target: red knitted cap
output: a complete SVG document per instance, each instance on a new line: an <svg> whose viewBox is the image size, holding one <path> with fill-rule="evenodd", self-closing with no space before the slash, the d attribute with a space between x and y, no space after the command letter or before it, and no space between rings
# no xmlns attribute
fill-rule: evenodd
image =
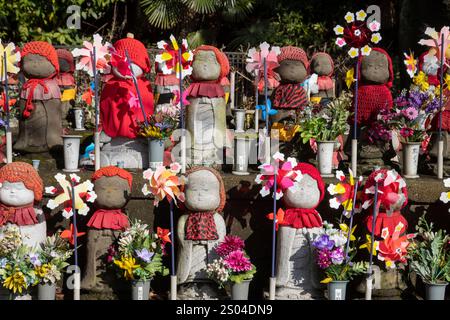
<svg viewBox="0 0 450 320"><path fill-rule="evenodd" d="M316 206L317 207L323 199L325 194L324 189L325 191L325 185L320 173L316 167L308 163L298 163L296 167L292 170L300 170L303 175L307 174L316 181L320 192L320 197L319 201Z"/></svg>
<svg viewBox="0 0 450 320"><path fill-rule="evenodd" d="M391 88L393 84L394 76L393 69L393 65L392 60L390 56L384 49L377 47L373 47L372 50L379 52L386 56L388 61L389 71L389 77L388 81L385 85L389 88ZM361 74L361 68L363 56L361 55L360 54L359 61L359 67L358 80L361 80L362 75Z"/></svg>
<svg viewBox="0 0 450 320"><path fill-rule="evenodd" d="M75 69L74 58L71 52L65 49L57 49L56 51L59 59L62 59L68 62L70 66L70 72L74 72Z"/></svg>
<svg viewBox="0 0 450 320"><path fill-rule="evenodd" d="M34 192L34 197L35 201L39 201L42 199L43 191L43 182L41 178L33 166L27 163L21 162L13 162L8 164L7 164L0 169L0 183L7 181L11 183L23 182L26 188Z"/></svg>
<svg viewBox="0 0 450 320"><path fill-rule="evenodd" d="M47 42L39 41L33 41L26 44L21 51L22 58L29 54L36 54L44 57L53 65L58 75L59 71L59 65L57 52L53 46Z"/></svg>
<svg viewBox="0 0 450 320"><path fill-rule="evenodd" d="M223 79L222 78L227 76L230 70L230 67L229 62L227 57L222 51L217 48L213 46L207 45L202 45L200 46L194 50L194 61L195 59L195 54L199 51L213 51L215 54L217 60L220 65L221 69L220 78L219 80Z"/></svg>
<svg viewBox="0 0 450 320"><path fill-rule="evenodd" d="M131 173L121 168L114 166L109 166L101 168L99 170L95 171L91 178L92 182L102 177L110 177L117 176L126 180L127 180L131 190L132 186L132 181L133 179Z"/></svg>
<svg viewBox="0 0 450 320"><path fill-rule="evenodd" d="M278 62L280 63L284 60L289 59L287 60L292 60L301 61L304 65L307 70L308 70L309 66L309 62L306 54L304 50L300 48L292 46L286 46L281 48L281 52L278 56Z"/></svg>
<svg viewBox="0 0 450 320"><path fill-rule="evenodd" d="M328 53L324 52L316 52L311 58L311 63L316 57L320 56L324 56L327 57L331 65L332 71L326 76L332 76L334 72L334 62L332 58Z"/></svg>
<svg viewBox="0 0 450 320"><path fill-rule="evenodd" d="M144 73L148 73L151 69L151 65L149 56L147 50L142 42L133 38L125 38L117 41L114 45L114 47L119 55L125 57L127 51L130 58L133 63L137 65L142 69Z"/></svg>

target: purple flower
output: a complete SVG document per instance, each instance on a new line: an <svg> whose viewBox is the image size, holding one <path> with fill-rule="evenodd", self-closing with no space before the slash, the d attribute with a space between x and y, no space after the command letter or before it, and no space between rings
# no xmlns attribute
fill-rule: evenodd
<svg viewBox="0 0 450 320"><path fill-rule="evenodd" d="M333 264L338 265L342 264L342 263L344 259L344 253L341 247L339 247L331 251L330 257Z"/></svg>
<svg viewBox="0 0 450 320"><path fill-rule="evenodd" d="M216 247L216 252L219 256L224 258L224 257L228 256L231 252L238 250L242 250L243 249L245 245L243 240L237 236L229 235L225 237L223 242L219 244L217 248Z"/></svg>
<svg viewBox="0 0 450 320"><path fill-rule="evenodd" d="M33 266L37 267L41 266L42 263L41 262L38 255L34 253L30 253L29 255L30 261L33 265Z"/></svg>
<svg viewBox="0 0 450 320"><path fill-rule="evenodd" d="M331 251L327 249L322 249L324 250L319 250L317 254L317 262L318 266L322 269L324 269L328 268L331 264Z"/></svg>
<svg viewBox="0 0 450 320"><path fill-rule="evenodd" d="M145 248L141 250L135 250L135 252L137 256L138 257L145 262L148 263L150 262L154 254L154 253L149 251L149 250Z"/></svg>
<svg viewBox="0 0 450 320"><path fill-rule="evenodd" d="M411 120L411 121L416 119L418 115L418 110L412 107L409 107L404 110L403 109L403 114L407 119Z"/></svg>
<svg viewBox="0 0 450 320"><path fill-rule="evenodd" d="M227 256L224 260L225 265L230 268L233 272L244 272L249 271L252 269L252 265L249 259L250 258L247 258L242 250L235 250L227 255Z"/></svg>
<svg viewBox="0 0 450 320"><path fill-rule="evenodd" d="M328 235L324 234L319 237L313 242L313 246L320 250L327 249L327 250L331 250L334 246L335 242L332 240L330 240Z"/></svg>

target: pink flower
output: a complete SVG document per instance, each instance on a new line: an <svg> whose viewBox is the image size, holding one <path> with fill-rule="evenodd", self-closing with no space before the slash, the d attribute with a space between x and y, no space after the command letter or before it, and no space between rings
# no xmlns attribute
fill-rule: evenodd
<svg viewBox="0 0 450 320"><path fill-rule="evenodd" d="M331 264L331 251L327 249L322 249L324 250L319 250L317 254L317 262L318 266L322 269L324 269L328 268Z"/></svg>
<svg viewBox="0 0 450 320"><path fill-rule="evenodd" d="M249 259L245 256L243 251L239 250L236 250L232 252L225 258L224 262L226 266L230 268L233 272L244 272L249 271L252 269L252 265Z"/></svg>
<svg viewBox="0 0 450 320"><path fill-rule="evenodd" d="M243 249L245 245L243 240L237 236L229 235L225 237L223 242L219 244L217 248L216 247L216 252L219 256L224 258L234 251Z"/></svg>
<svg viewBox="0 0 450 320"><path fill-rule="evenodd" d="M403 115L410 120L415 120L417 118L418 114L418 110L412 107L409 107L404 110L403 111Z"/></svg>
<svg viewBox="0 0 450 320"><path fill-rule="evenodd" d="M409 128L402 128L400 131L400 135L405 138L407 138L413 135L414 132L413 129Z"/></svg>

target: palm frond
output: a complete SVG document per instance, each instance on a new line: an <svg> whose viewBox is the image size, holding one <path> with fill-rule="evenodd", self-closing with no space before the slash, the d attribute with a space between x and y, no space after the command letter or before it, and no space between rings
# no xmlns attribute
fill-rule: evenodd
<svg viewBox="0 0 450 320"><path fill-rule="evenodd" d="M219 0L182 0L185 5L190 9L197 13L204 14L210 14L216 12L217 9L220 5L221 1Z"/></svg>
<svg viewBox="0 0 450 320"><path fill-rule="evenodd" d="M182 7L183 7L181 0L141 0L140 4L146 17L148 21L152 26L162 29L169 29L176 26L179 21Z"/></svg>

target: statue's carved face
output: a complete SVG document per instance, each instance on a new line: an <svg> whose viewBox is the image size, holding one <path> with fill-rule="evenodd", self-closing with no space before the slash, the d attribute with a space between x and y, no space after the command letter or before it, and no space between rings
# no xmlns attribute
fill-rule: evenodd
<svg viewBox="0 0 450 320"><path fill-rule="evenodd" d="M280 65L276 68L276 72L280 75L282 83L302 83L306 79L307 75L307 71L305 67L301 61L294 60L290 60L286 59L286 60L281 61Z"/></svg>
<svg viewBox="0 0 450 320"><path fill-rule="evenodd" d="M318 74L320 76L326 76L330 75L333 71L333 68L328 56L324 54L318 54L312 59L311 64L311 72L314 73Z"/></svg>
<svg viewBox="0 0 450 320"><path fill-rule="evenodd" d="M12 182L4 181L0 188L0 201L3 205L15 207L24 206L30 204L34 202L34 192L26 187L23 182Z"/></svg>
<svg viewBox="0 0 450 320"><path fill-rule="evenodd" d="M196 212L212 211L218 208L220 204L220 184L216 176L211 172L207 170L199 170L201 171L196 171L188 175L188 179L185 191L185 205L188 210Z"/></svg>
<svg viewBox="0 0 450 320"><path fill-rule="evenodd" d="M50 76L56 72L55 67L44 57L40 55L34 54L27 54L22 60L23 65L22 70L24 74L27 78L46 78Z"/></svg>
<svg viewBox="0 0 450 320"><path fill-rule="evenodd" d="M59 58L58 60L59 62L60 72L63 73L69 72L71 68L70 64L67 60Z"/></svg>
<svg viewBox="0 0 450 320"><path fill-rule="evenodd" d="M297 183L297 190L288 189L284 194L284 201L287 206L293 208L302 208L307 209L314 208L318 205L320 198L320 192L317 181L313 179L310 175L304 174L302 179Z"/></svg>
<svg viewBox="0 0 450 320"><path fill-rule="evenodd" d="M214 51L205 50L201 50L195 54L192 67L193 67L192 75L194 79L202 81L209 81L218 80L220 76L221 68L219 63L215 55Z"/></svg>
<svg viewBox="0 0 450 320"><path fill-rule="evenodd" d="M125 206L128 197L131 192L131 190L127 180L117 176L108 177L104 176L94 181L94 189L97 195L96 204L99 208L110 209L119 209Z"/></svg>
<svg viewBox="0 0 450 320"><path fill-rule="evenodd" d="M383 53L373 50L372 50L369 56L363 56L361 66L361 70L362 82L370 84L383 84L388 82L389 78L389 63L387 57Z"/></svg>

